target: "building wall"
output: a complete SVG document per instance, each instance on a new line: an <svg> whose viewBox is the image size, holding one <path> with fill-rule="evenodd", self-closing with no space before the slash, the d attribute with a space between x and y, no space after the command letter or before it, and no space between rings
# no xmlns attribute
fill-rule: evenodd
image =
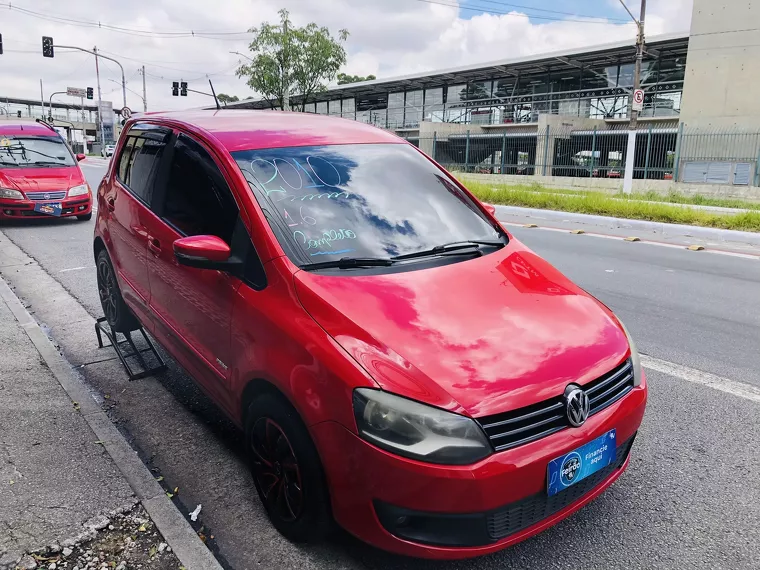
<svg viewBox="0 0 760 570"><path fill-rule="evenodd" d="M484 133L484 129L480 126L476 125L456 123L448 123L423 121L419 125L419 146L421 150L430 156L433 156L433 142L434 134L437 140L443 140L452 134L465 134L469 131L472 134ZM436 157L438 159L442 161L443 157Z"/></svg>
<svg viewBox="0 0 760 570"><path fill-rule="evenodd" d="M760 129L760 33L760 0L694 0L684 91L681 106L681 121L690 127Z"/></svg>

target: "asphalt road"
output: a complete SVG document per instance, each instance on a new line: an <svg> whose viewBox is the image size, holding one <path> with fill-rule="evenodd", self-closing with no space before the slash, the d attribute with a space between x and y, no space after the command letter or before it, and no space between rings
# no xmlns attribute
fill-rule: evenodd
<svg viewBox="0 0 760 570"><path fill-rule="evenodd" d="M324 545L306 547L290 545L268 526L243 462L239 435L176 365L163 378L132 383L113 411L139 451L177 488L186 512L203 503L202 517L210 543L224 564L231 568L415 568L664 568L760 568L760 453L754 443L760 434L759 403L649 370L650 404L633 452L631 467L612 488L580 513L536 537L506 551L480 559L445 564L404 559L379 552L341 533ZM534 229L510 228L517 237L618 313L636 338L642 354L760 387L760 261ZM93 222L48 221L0 229L78 300L91 316L100 316L91 248ZM108 367L86 367L86 378L99 391L113 393L125 383L116 366ZM72 325L70 336L55 337L65 351L95 340ZM84 171L94 189L104 169L85 164ZM54 297L47 308L36 305L38 311L51 313Z"/></svg>

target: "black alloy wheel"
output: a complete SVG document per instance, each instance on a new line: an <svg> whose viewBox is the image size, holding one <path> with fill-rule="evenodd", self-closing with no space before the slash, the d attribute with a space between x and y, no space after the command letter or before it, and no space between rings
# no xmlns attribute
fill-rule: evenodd
<svg viewBox="0 0 760 570"><path fill-rule="evenodd" d="M300 467L290 442L280 426L273 419L261 417L255 422L250 443L252 455L252 470L258 486L261 491L263 500L267 503L268 511L284 522L289 523L295 522L304 512L304 498Z"/></svg>
<svg viewBox="0 0 760 570"><path fill-rule="evenodd" d="M98 255L96 261L97 285L99 297L104 314L110 327L117 332L130 332L140 328L140 324L124 301L120 291L113 266L106 251L102 250Z"/></svg>
<svg viewBox="0 0 760 570"><path fill-rule="evenodd" d="M326 536L333 528L329 491L319 455L307 428L295 409L285 397L272 391L259 394L250 404L244 419L247 451L254 483L261 501L273 525L283 536L294 542L317 542Z"/></svg>
<svg viewBox="0 0 760 570"><path fill-rule="evenodd" d="M106 258L98 258L97 273L97 280L98 292L102 308L109 324L112 325L118 321L118 315L117 300L118 290L110 264Z"/></svg>

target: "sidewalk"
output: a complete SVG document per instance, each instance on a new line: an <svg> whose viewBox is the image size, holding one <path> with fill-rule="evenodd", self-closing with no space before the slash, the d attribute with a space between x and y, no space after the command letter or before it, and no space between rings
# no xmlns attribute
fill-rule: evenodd
<svg viewBox="0 0 760 570"><path fill-rule="evenodd" d="M107 567L123 570L128 568L222 570L213 556L165 495L160 486L108 419L89 391L54 347L5 282L0 278L0 469L0 570L19 568L30 570L35 568L97 570Z"/></svg>
<svg viewBox="0 0 760 570"><path fill-rule="evenodd" d="M13 565L23 554L79 536L100 518L133 507L136 501L132 491L79 412L41 358L35 347L4 301L0 300L0 391L0 444L2 451L0 470L0 567Z"/></svg>

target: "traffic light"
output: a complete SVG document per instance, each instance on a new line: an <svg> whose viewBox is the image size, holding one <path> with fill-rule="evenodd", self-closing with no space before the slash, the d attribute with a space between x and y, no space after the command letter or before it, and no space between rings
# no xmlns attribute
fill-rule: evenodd
<svg viewBox="0 0 760 570"><path fill-rule="evenodd" d="M3 54L3 47L2 38L2 34L0 34L0 54Z"/></svg>
<svg viewBox="0 0 760 570"><path fill-rule="evenodd" d="M53 58L54 56L53 38L48 36L42 36L42 45L43 57Z"/></svg>
<svg viewBox="0 0 760 570"><path fill-rule="evenodd" d="M181 89L180 94L182 96L187 96L188 89L187 84L187 82L181 82L180 85Z"/></svg>
<svg viewBox="0 0 760 570"><path fill-rule="evenodd" d="M88 100L92 100L94 96L92 87L87 87L86 90L86 97Z"/></svg>
<svg viewBox="0 0 760 570"><path fill-rule="evenodd" d="M172 83L172 95L174 96L178 96L179 92L179 83L175 81L175 82Z"/></svg>

